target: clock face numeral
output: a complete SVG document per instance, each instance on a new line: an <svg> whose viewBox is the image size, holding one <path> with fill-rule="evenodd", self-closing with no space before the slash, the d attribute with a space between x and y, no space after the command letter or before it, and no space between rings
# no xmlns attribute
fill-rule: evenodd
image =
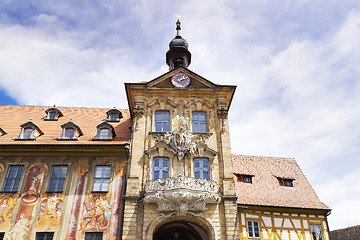
<svg viewBox="0 0 360 240"><path fill-rule="evenodd" d="M172 84L176 87L181 87L183 88L189 85L190 81L190 77L184 73L180 73L182 72L174 74L172 78L171 79Z"/></svg>

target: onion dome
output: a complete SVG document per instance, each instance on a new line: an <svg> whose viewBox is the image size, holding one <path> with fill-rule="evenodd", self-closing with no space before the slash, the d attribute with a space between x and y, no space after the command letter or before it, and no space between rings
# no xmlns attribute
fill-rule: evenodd
<svg viewBox="0 0 360 240"><path fill-rule="evenodd" d="M182 38L180 34L181 26L181 22L177 19L176 25L177 35L170 41L169 46L169 50L166 54L166 62L169 66L171 71L173 69L181 66L187 68L191 61L191 54L188 50L188 45L187 41L183 38Z"/></svg>

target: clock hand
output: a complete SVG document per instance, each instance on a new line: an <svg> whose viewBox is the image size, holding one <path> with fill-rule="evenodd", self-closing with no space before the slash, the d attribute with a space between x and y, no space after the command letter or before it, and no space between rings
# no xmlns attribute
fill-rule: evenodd
<svg viewBox="0 0 360 240"><path fill-rule="evenodd" d="M185 80L185 76L180 77L182 78L177 79L178 82L181 82L184 78Z"/></svg>

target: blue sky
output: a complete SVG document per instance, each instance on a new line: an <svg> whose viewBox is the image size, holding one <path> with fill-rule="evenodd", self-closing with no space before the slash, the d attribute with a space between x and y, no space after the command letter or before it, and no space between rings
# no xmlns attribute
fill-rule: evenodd
<svg viewBox="0 0 360 240"><path fill-rule="evenodd" d="M233 153L240 154L291 157L295 158L323 202L333 209L329 219L330 229L336 229L360 224L360 163L359 159L360 153L360 4L358 0L272 1L156 1L109 1L20 1L0 0L0 104L48 105L67 106L91 106L127 108L124 82L149 81L169 70L164 61L169 42L175 35L176 14L182 15L182 35L189 43L192 59L189 69L217 84L230 84L238 86L229 115Z"/></svg>

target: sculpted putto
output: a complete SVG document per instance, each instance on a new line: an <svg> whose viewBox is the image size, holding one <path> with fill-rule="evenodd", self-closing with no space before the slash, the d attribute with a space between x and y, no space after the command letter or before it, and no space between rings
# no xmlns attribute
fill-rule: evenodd
<svg viewBox="0 0 360 240"><path fill-rule="evenodd" d="M178 114L176 117L177 123L177 127L175 127L173 131L165 135L165 141L176 151L179 161L181 161L184 157L187 152L191 152L193 154L195 153L197 148L196 145L196 136L189 132L189 125L188 127L189 118L180 117Z"/></svg>

